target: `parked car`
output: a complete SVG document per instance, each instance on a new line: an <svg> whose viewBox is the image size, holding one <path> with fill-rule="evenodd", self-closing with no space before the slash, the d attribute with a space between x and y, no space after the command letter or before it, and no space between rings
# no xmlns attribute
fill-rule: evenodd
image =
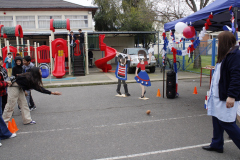
<svg viewBox="0 0 240 160"><path fill-rule="evenodd" d="M130 65L128 69L128 73L134 73L138 63L139 63L138 56L138 52L139 50L143 50L145 51L147 55L147 59L149 60L149 55L147 49L143 48L125 48L122 53L123 54L130 55L131 59ZM146 69L149 69L151 74L155 72L155 67L157 63L155 58L153 54L151 60L150 64L146 65ZM140 58L144 58L142 55Z"/></svg>

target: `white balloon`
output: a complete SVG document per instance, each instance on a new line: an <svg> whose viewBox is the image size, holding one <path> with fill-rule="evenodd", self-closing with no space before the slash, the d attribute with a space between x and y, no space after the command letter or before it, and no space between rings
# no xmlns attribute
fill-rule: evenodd
<svg viewBox="0 0 240 160"><path fill-rule="evenodd" d="M182 22L178 22L175 26L175 31L181 34L182 33L183 33L184 28L188 26L188 25Z"/></svg>

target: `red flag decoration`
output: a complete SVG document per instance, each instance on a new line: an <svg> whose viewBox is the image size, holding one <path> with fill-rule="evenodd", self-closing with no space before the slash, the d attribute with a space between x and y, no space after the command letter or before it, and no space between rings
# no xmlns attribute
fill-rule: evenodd
<svg viewBox="0 0 240 160"><path fill-rule="evenodd" d="M211 19L207 19L207 23L208 25L212 25L211 21L209 20Z"/></svg>
<svg viewBox="0 0 240 160"><path fill-rule="evenodd" d="M209 19L213 19L213 14L212 13L209 15Z"/></svg>

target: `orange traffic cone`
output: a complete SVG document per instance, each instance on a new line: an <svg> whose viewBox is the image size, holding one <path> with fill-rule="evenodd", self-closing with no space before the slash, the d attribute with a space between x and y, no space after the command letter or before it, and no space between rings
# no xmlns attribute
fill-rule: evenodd
<svg viewBox="0 0 240 160"><path fill-rule="evenodd" d="M197 91L197 87L195 86L193 94L198 94Z"/></svg>
<svg viewBox="0 0 240 160"><path fill-rule="evenodd" d="M160 89L158 89L156 97L161 97Z"/></svg>
<svg viewBox="0 0 240 160"><path fill-rule="evenodd" d="M15 132L16 132L20 129L18 129L14 118L12 118L12 125Z"/></svg>
<svg viewBox="0 0 240 160"><path fill-rule="evenodd" d="M15 131L12 125L11 121L9 121L8 124L8 129L11 133L15 133Z"/></svg>

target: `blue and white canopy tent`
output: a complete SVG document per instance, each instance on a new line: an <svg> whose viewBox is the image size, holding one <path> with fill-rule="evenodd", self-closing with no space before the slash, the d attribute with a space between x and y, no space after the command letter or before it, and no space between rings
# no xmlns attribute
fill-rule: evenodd
<svg viewBox="0 0 240 160"><path fill-rule="evenodd" d="M167 31L174 30L175 24L179 22L189 23L191 22L193 27L198 31L200 31L204 25L206 21L206 20L211 13L213 14L213 19L211 19L212 25L208 27L210 28L207 30L214 31L221 31L223 30L223 26L226 25L231 26L231 16L229 12L229 7L232 6L234 11L235 15L234 14L236 25L237 23L239 27L240 25L240 12L237 12L240 7L240 0L216 0L204 8L186 17L167 23L164 26L165 31Z"/></svg>
<svg viewBox="0 0 240 160"><path fill-rule="evenodd" d="M195 42L193 42L192 47L190 45L189 48L196 48L199 43L199 42L206 31L206 30L211 31L222 31L224 26L226 25L228 26L232 26L232 31L235 35L238 40L237 30L238 32L238 26L240 26L240 12L237 11L240 9L240 0L217 0L215 1L204 8L186 17L177 20L172 22L166 23L164 26L165 31L170 31L175 29L175 25L179 22L183 22L189 24L190 24L194 27L196 31L201 31L199 37L195 39ZM169 45L167 39L164 35L164 49L166 49L166 46ZM186 54L186 50L184 51L178 51L177 49L176 53L178 53L183 56ZM211 55L214 57L212 61L212 65L215 65L215 52ZM170 45L169 48L173 50L175 50L175 48ZM173 37L173 42L175 42L174 39L174 34ZM177 71L175 68L175 72L177 73ZM174 63L175 67L176 69L176 63L175 65ZM162 34L165 35L165 32ZM163 60L164 62L164 57ZM177 92L177 87L176 90Z"/></svg>

